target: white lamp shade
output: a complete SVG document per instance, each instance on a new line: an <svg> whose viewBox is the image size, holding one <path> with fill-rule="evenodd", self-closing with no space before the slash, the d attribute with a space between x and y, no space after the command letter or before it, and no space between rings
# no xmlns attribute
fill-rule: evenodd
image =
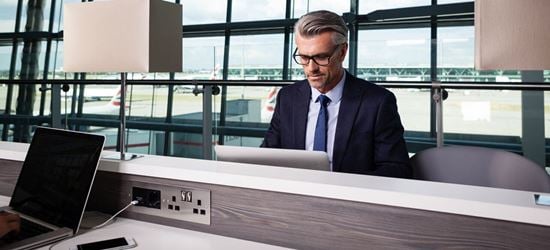
<svg viewBox="0 0 550 250"><path fill-rule="evenodd" d="M182 68L182 9L181 5L158 0L112 0L110 1L75 3L65 4L64 21L64 71L69 72L181 72Z"/></svg>
<svg viewBox="0 0 550 250"><path fill-rule="evenodd" d="M550 69L550 0L475 0L475 69L486 70L502 69L517 70L541 70Z"/></svg>

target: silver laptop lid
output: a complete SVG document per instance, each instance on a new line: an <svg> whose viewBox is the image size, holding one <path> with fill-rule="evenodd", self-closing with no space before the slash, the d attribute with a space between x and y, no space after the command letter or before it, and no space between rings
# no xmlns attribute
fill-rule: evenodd
<svg viewBox="0 0 550 250"><path fill-rule="evenodd" d="M71 228L76 235L83 214L99 162L100 155L103 149L105 137L101 135L47 128L37 127L34 134L24 162L9 205L13 210L56 226Z"/></svg>
<svg viewBox="0 0 550 250"><path fill-rule="evenodd" d="M268 148L246 147L220 145L216 145L215 150L218 161L225 161L245 163L296 168L330 171L330 164L328 156L326 152L316 151L297 150Z"/></svg>

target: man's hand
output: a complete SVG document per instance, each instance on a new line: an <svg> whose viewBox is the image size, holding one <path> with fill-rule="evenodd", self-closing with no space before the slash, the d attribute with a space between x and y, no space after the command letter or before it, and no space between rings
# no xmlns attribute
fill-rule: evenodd
<svg viewBox="0 0 550 250"><path fill-rule="evenodd" d="M17 233L19 232L20 228L20 219L19 215L2 211L1 213L0 211L0 238L13 231Z"/></svg>

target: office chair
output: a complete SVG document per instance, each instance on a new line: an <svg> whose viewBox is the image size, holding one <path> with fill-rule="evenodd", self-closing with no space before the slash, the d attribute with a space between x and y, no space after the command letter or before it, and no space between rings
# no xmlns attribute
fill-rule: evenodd
<svg viewBox="0 0 550 250"><path fill-rule="evenodd" d="M417 153L411 159L415 179L461 184L473 185L529 191L550 193L550 177L543 167L540 166L528 159L514 153L496 149L468 146L446 146L444 147L427 149Z"/></svg>

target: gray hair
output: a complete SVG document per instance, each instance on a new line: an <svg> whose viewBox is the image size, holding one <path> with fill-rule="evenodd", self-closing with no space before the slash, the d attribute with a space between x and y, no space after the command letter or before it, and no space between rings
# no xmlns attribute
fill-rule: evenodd
<svg viewBox="0 0 550 250"><path fill-rule="evenodd" d="M346 43L348 39L348 29L343 19L338 15L332 12L324 10L319 10L308 13L302 16L295 24L294 28L294 32L302 37L309 38L320 34L327 31L333 31L332 39L335 45Z"/></svg>

